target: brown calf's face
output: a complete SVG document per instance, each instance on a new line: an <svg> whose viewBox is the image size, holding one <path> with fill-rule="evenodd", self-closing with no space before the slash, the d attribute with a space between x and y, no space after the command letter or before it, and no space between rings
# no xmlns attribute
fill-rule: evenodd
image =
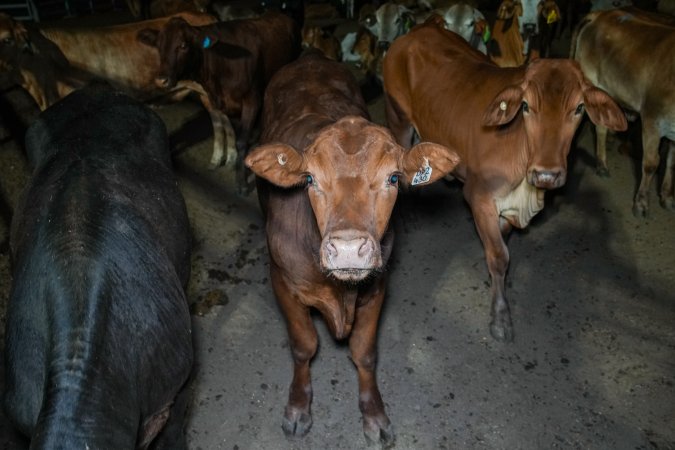
<svg viewBox="0 0 675 450"><path fill-rule="evenodd" d="M182 79L184 72L195 64L196 60L197 45L201 45L198 41L198 34L195 28L190 25L182 18L171 18L161 30L145 29L138 33L138 40L143 43L157 48L159 53L160 65L155 81L159 88L172 88Z"/></svg>
<svg viewBox="0 0 675 450"><path fill-rule="evenodd" d="M380 242L386 230L397 196L400 183L417 184L430 183L450 172L460 162L457 154L443 146L429 143L419 144L407 152L397 144L389 131L362 118L353 116L344 118L334 124L323 129L309 146L302 153L285 144L269 144L258 147L246 158L246 164L257 175L281 187L291 187L305 184L321 237L320 258L321 269L336 279L347 282L358 282L365 279L372 273L383 269Z"/></svg>
<svg viewBox="0 0 675 450"><path fill-rule="evenodd" d="M498 94L486 111L483 122L487 126L497 126L506 124L515 118L517 114L522 114L523 125L527 138L526 144L528 148L527 181L534 186L545 189L555 188L565 185L567 158L575 132L581 121L584 111L588 112L591 121L617 131L625 130L627 126L625 116L613 99L603 91L591 85L583 75L577 63L570 60L538 59L528 65L523 82L506 88Z"/></svg>

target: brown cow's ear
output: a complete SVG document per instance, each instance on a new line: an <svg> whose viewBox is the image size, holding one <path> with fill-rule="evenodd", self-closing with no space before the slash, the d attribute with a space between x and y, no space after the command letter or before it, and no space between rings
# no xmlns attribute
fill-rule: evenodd
<svg viewBox="0 0 675 450"><path fill-rule="evenodd" d="M257 175L278 186L287 188L299 185L304 182L306 177L304 159L294 148L288 145L280 143L273 143L260 146L251 151L245 159L245 164Z"/></svg>
<svg viewBox="0 0 675 450"><path fill-rule="evenodd" d="M460 161L460 158L456 152L443 145L429 142L423 142L414 146L408 151L402 153L400 166L406 183L410 185L426 184L431 183L446 175L452 171Z"/></svg>
<svg viewBox="0 0 675 450"><path fill-rule="evenodd" d="M17 21L14 25L13 33L16 44L17 47L23 50L27 50L33 53L33 48L30 42L28 32L23 23Z"/></svg>
<svg viewBox="0 0 675 450"><path fill-rule="evenodd" d="M151 47L157 47L157 41L159 33L158 30L146 28L138 31L136 37L138 41L142 43Z"/></svg>
<svg viewBox="0 0 675 450"><path fill-rule="evenodd" d="M519 86L509 86L499 93L487 108L484 114L483 121L483 126L497 126L509 123L520 109L523 97L523 89Z"/></svg>
<svg viewBox="0 0 675 450"><path fill-rule="evenodd" d="M627 128L627 121L624 113L614 100L604 91L589 84L583 92L585 108L590 119L594 124L604 126L615 131L625 131Z"/></svg>

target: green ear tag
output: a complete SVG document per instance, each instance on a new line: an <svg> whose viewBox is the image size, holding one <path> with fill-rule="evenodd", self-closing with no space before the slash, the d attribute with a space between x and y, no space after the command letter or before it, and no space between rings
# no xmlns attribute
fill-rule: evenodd
<svg viewBox="0 0 675 450"><path fill-rule="evenodd" d="M482 37L483 42L486 43L490 40L491 36L491 33L489 25L486 24L485 27Z"/></svg>

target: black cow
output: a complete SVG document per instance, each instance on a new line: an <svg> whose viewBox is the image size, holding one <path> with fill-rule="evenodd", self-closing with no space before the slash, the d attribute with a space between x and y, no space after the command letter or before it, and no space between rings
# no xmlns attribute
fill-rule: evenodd
<svg viewBox="0 0 675 450"><path fill-rule="evenodd" d="M184 290L190 273L190 236L185 204L172 173L166 128L161 119L144 105L105 86L91 86L75 92L46 110L28 130L25 144L34 175L24 190L12 222L10 242L12 254L13 283L8 306L5 355L6 365L5 412L21 432L31 437L31 448L92 449L124 449L145 448L157 437L157 446L185 447L182 424L187 403L185 387L192 368L193 352L189 311Z"/></svg>

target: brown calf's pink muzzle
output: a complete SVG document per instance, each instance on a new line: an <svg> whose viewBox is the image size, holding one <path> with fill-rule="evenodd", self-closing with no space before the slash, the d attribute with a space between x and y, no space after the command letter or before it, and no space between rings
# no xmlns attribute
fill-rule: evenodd
<svg viewBox="0 0 675 450"><path fill-rule="evenodd" d="M336 279L348 282L356 282L361 281L368 277L371 272L381 269L382 263L380 246L370 234L354 230L342 230L328 233L322 242L320 254L322 268Z"/></svg>
<svg viewBox="0 0 675 450"><path fill-rule="evenodd" d="M528 182L535 187L542 189L551 189L558 188L564 185L566 181L566 170L560 169L549 170L533 167L528 170Z"/></svg>

